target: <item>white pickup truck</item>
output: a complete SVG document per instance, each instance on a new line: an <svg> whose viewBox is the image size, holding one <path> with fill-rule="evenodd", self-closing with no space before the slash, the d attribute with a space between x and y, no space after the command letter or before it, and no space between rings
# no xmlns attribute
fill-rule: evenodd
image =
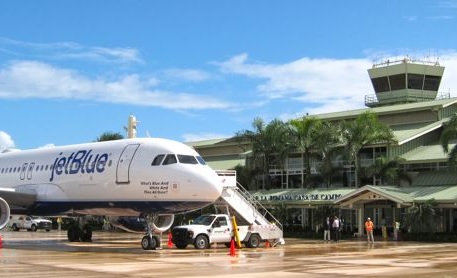
<svg viewBox="0 0 457 278"><path fill-rule="evenodd" d="M177 226L172 229L172 241L176 247L181 249L186 248L189 244L193 244L196 249L204 249L209 248L212 243L222 243L229 247L232 239L234 236L232 222L228 215L222 214L210 214L208 215L201 215L194 220L192 224L188 225ZM251 226L237 226L239 239L246 247L257 248L262 241L277 240L278 238L282 238L282 231L279 235L275 225L267 226L249 225Z"/></svg>
<svg viewBox="0 0 457 278"><path fill-rule="evenodd" d="M30 231L37 231L38 229L42 229L48 232L52 229L52 222L49 220L42 218L30 216L12 216L11 220L10 221L10 226L13 231L18 231L21 229L26 229Z"/></svg>

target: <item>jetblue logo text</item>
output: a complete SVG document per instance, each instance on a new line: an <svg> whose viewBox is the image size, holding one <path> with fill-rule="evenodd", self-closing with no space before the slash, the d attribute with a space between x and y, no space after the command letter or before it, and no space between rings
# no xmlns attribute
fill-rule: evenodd
<svg viewBox="0 0 457 278"><path fill-rule="evenodd" d="M108 161L109 157L107 153L99 154L92 154L92 150L81 150L72 153L68 156L62 156L62 152L55 160L53 165L51 174L50 181L54 181L54 176L65 175L71 175L81 173L92 173L96 172L100 173L104 172L106 165Z"/></svg>

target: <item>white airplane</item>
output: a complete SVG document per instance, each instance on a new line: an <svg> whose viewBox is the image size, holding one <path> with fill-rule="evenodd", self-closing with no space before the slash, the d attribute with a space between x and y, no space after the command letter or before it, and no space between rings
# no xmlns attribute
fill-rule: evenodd
<svg viewBox="0 0 457 278"><path fill-rule="evenodd" d="M4 152L0 154L0 229L6 226L10 218L10 214L24 214L40 216L81 216L85 215L108 216L112 219L121 216L144 216L147 222L147 233L141 241L142 249L154 249L160 246L160 240L153 233L166 231L171 227L175 214L202 208L214 202L220 197L222 190L221 180L215 171L209 167L195 150L184 144L171 140L155 138L136 138L120 140L73 145L40 149ZM91 241L92 233L87 225L82 229L78 226L71 227L68 231L68 240L73 241Z"/></svg>

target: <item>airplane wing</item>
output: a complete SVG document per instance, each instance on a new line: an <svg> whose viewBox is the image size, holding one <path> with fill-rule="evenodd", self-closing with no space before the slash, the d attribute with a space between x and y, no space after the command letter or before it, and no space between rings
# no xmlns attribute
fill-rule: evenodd
<svg viewBox="0 0 457 278"><path fill-rule="evenodd" d="M28 207L32 205L36 202L36 194L32 192L21 191L17 191L13 189L9 188L0 188L0 198L7 202L9 206L13 207L24 208Z"/></svg>

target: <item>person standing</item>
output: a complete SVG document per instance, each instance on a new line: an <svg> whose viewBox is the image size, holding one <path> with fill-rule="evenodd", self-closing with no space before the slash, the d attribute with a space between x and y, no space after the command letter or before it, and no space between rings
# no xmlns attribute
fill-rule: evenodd
<svg viewBox="0 0 457 278"><path fill-rule="evenodd" d="M63 218L59 217L57 218L58 230L59 232L61 229L62 219Z"/></svg>
<svg viewBox="0 0 457 278"><path fill-rule="evenodd" d="M337 216L335 216L332 224L332 228L334 232L334 241L339 241L339 236L340 222Z"/></svg>
<svg viewBox="0 0 457 278"><path fill-rule="evenodd" d="M396 221L394 221L394 241L398 241L399 240L399 236L398 236L400 228L400 222Z"/></svg>
<svg viewBox="0 0 457 278"><path fill-rule="evenodd" d="M329 216L328 218L327 216L326 221L324 221L324 241L330 241L331 239L330 235L330 231L331 225Z"/></svg>
<svg viewBox="0 0 457 278"><path fill-rule="evenodd" d="M367 239L368 243L370 243L370 239L372 243L374 243L374 239L373 234L374 225L370 218L368 217L365 223L365 229L367 233Z"/></svg>

